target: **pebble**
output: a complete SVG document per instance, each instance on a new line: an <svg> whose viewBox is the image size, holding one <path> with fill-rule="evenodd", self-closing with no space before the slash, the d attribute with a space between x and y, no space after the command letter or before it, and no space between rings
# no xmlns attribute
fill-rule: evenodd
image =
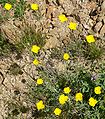
<svg viewBox="0 0 105 119"><path fill-rule="evenodd" d="M95 31L98 32L102 26L102 22L98 22L95 26Z"/></svg>
<svg viewBox="0 0 105 119"><path fill-rule="evenodd" d="M105 24L104 24L100 32L101 35L104 35L105 33Z"/></svg>
<svg viewBox="0 0 105 119"><path fill-rule="evenodd" d="M105 12L105 1L104 1L101 6L102 11Z"/></svg>

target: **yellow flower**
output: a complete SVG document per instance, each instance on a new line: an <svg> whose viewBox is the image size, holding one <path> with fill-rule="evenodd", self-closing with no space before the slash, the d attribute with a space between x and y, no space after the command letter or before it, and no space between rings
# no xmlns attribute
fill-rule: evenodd
<svg viewBox="0 0 105 119"><path fill-rule="evenodd" d="M82 101L83 100L83 96L82 93L77 93L75 96L76 101Z"/></svg>
<svg viewBox="0 0 105 119"><path fill-rule="evenodd" d="M31 51L37 54L39 52L40 48L39 46L35 45L33 45L31 49Z"/></svg>
<svg viewBox="0 0 105 119"><path fill-rule="evenodd" d="M37 80L37 84L40 84L38 85L43 84L43 79L39 78Z"/></svg>
<svg viewBox="0 0 105 119"><path fill-rule="evenodd" d="M73 22L70 22L69 26L68 27L72 30L76 30L77 28L77 24Z"/></svg>
<svg viewBox="0 0 105 119"><path fill-rule="evenodd" d="M72 91L71 90L69 87L65 87L64 90L65 93L68 94Z"/></svg>
<svg viewBox="0 0 105 119"><path fill-rule="evenodd" d="M60 14L62 15L59 15L59 18L60 22L64 22L68 20L66 16L64 14Z"/></svg>
<svg viewBox="0 0 105 119"><path fill-rule="evenodd" d="M62 110L58 108L57 107L54 111L55 115L60 115Z"/></svg>
<svg viewBox="0 0 105 119"><path fill-rule="evenodd" d="M64 53L63 58L64 60L68 60L70 57L68 53Z"/></svg>
<svg viewBox="0 0 105 119"><path fill-rule="evenodd" d="M66 96L63 94L59 96L59 103L63 105L68 99L68 96Z"/></svg>
<svg viewBox="0 0 105 119"><path fill-rule="evenodd" d="M86 36L86 39L88 43L89 43L95 42L94 36L93 35L90 35Z"/></svg>
<svg viewBox="0 0 105 119"><path fill-rule="evenodd" d="M44 105L42 100L41 100L37 103L36 104L38 110L46 108L45 107L45 105Z"/></svg>
<svg viewBox="0 0 105 119"><path fill-rule="evenodd" d="M94 88L94 92L97 94L101 94L101 89L103 89L99 86L98 86Z"/></svg>
<svg viewBox="0 0 105 119"><path fill-rule="evenodd" d="M39 7L38 4L31 4L31 9L34 10L38 10Z"/></svg>
<svg viewBox="0 0 105 119"><path fill-rule="evenodd" d="M33 62L33 64L37 66L39 63L39 62L36 58Z"/></svg>
<svg viewBox="0 0 105 119"><path fill-rule="evenodd" d="M91 97L89 100L89 105L94 107L98 101L95 99Z"/></svg>
<svg viewBox="0 0 105 119"><path fill-rule="evenodd" d="M10 10L12 7L12 5L8 3L6 3L4 7L6 10Z"/></svg>

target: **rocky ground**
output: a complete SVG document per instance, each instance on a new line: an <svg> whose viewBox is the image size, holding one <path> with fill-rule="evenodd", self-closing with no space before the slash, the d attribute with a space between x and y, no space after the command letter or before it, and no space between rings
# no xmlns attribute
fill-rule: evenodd
<svg viewBox="0 0 105 119"><path fill-rule="evenodd" d="M97 39L96 44L100 47L101 47L105 48L105 0L37 0L39 1L33 0L27 0L26 4L29 4L33 2L39 4L40 14L38 21L37 19L33 14L32 10L27 9L22 19L17 18L17 19L12 17L13 12L11 9L11 18L5 21L0 21L0 30L3 35L8 39L9 39L9 42L15 44L15 43L20 41L24 32L23 32L26 26L30 26L37 31L40 31L46 34L47 34L45 47L44 45L43 49L47 52L45 54L42 50L40 53L40 59L46 64L49 60L51 53L50 49L62 46L63 47L69 43L71 42L72 44L72 37L74 37L70 34L70 30L66 27L69 23L71 21L75 22L79 25L78 26L77 30L72 32L77 40L80 39L84 39L84 37L88 34L93 34L96 39ZM32 82L34 77L36 79L38 76L38 72L36 68L32 62L33 62L33 58L31 53L26 49L23 53L22 52L21 58L17 59L15 54L10 54L10 56L6 58L2 57L0 59L0 119L5 119L6 116L9 108L7 108L7 102L14 99L20 100L23 104L23 105L27 105L28 104L24 101L25 95L27 91L27 84ZM72 61L71 60L71 65L77 65L74 63L76 63L81 66L81 65L85 67L86 69L90 70L91 61L87 60L86 61L83 57L79 57ZM52 62L54 68L58 70L58 71L62 71L66 69L65 68L66 64L60 60L54 58L49 62ZM99 59L94 61L93 63L96 69L96 70L92 72L94 76L97 71L97 69L99 65L103 62L104 62L104 56L103 56ZM63 13L66 15L69 20L65 23L63 24L59 22L58 18L59 14ZM24 118L31 119L30 114L22 114L24 115L19 115L19 119ZM5 15L5 11L0 7L1 12L4 16ZM15 70L16 68L19 68L15 71Z"/></svg>

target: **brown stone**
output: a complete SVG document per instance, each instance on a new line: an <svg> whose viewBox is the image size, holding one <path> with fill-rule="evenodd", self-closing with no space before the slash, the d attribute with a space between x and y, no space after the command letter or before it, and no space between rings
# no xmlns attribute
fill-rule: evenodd
<svg viewBox="0 0 105 119"><path fill-rule="evenodd" d="M91 1L93 2L88 2L86 5L87 8L90 9L95 9L96 7L96 2Z"/></svg>
<svg viewBox="0 0 105 119"><path fill-rule="evenodd" d="M105 12L105 1L104 1L101 6L102 11Z"/></svg>
<svg viewBox="0 0 105 119"><path fill-rule="evenodd" d="M16 44L14 43L19 42L22 36L22 33L20 29L14 25L12 21L10 21L6 22L6 23L1 25L1 31L4 37L8 39L10 43Z"/></svg>
<svg viewBox="0 0 105 119"><path fill-rule="evenodd" d="M105 24L104 24L100 32L101 35L104 35L105 33Z"/></svg>
<svg viewBox="0 0 105 119"><path fill-rule="evenodd" d="M50 37L50 38L46 40L46 43L44 47L45 49L54 48L59 44L59 40L55 37Z"/></svg>
<svg viewBox="0 0 105 119"><path fill-rule="evenodd" d="M95 31L98 32L102 26L102 22L98 22L95 26Z"/></svg>

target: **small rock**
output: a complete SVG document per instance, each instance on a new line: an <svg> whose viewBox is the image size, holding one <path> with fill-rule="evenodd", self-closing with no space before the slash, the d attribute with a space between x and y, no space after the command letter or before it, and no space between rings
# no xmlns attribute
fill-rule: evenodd
<svg viewBox="0 0 105 119"><path fill-rule="evenodd" d="M23 27L22 26L22 21L18 20L15 20L14 23L15 26L19 28Z"/></svg>
<svg viewBox="0 0 105 119"><path fill-rule="evenodd" d="M47 38L46 43L44 47L46 49L54 48L59 44L59 40L55 37L52 37L48 39Z"/></svg>
<svg viewBox="0 0 105 119"><path fill-rule="evenodd" d="M83 24L83 25L85 29L89 29L89 26L87 24Z"/></svg>
<svg viewBox="0 0 105 119"><path fill-rule="evenodd" d="M55 66L58 66L56 67L58 71L61 71L59 72L64 71L66 70L66 65L61 62L57 62L59 63Z"/></svg>
<svg viewBox="0 0 105 119"><path fill-rule="evenodd" d="M91 19L89 19L89 25L92 27L94 25L94 21Z"/></svg>
<svg viewBox="0 0 105 119"><path fill-rule="evenodd" d="M22 33L20 29L14 25L12 21L10 21L6 22L6 23L1 25L1 30L2 34L6 37L5 38L9 39L9 42L15 44L16 42L20 42L21 36L22 38Z"/></svg>
<svg viewBox="0 0 105 119"><path fill-rule="evenodd" d="M64 0L59 0L60 4L64 3Z"/></svg>
<svg viewBox="0 0 105 119"><path fill-rule="evenodd" d="M86 8L90 10L91 9L95 9L96 7L96 2L90 1L92 2L87 2L86 7Z"/></svg>
<svg viewBox="0 0 105 119"><path fill-rule="evenodd" d="M98 32L102 26L102 22L98 22L95 26L95 31Z"/></svg>
<svg viewBox="0 0 105 119"><path fill-rule="evenodd" d="M105 25L105 16L103 16L103 21Z"/></svg>
<svg viewBox="0 0 105 119"><path fill-rule="evenodd" d="M3 78L0 74L0 84L2 84Z"/></svg>
<svg viewBox="0 0 105 119"><path fill-rule="evenodd" d="M105 1L104 1L101 6L102 11L105 12Z"/></svg>
<svg viewBox="0 0 105 119"><path fill-rule="evenodd" d="M105 24L104 24L100 32L101 35L104 35L105 33Z"/></svg>
<svg viewBox="0 0 105 119"><path fill-rule="evenodd" d="M68 15L72 14L75 8L74 7L71 1L69 0L68 0L64 1L64 3L62 5L65 10L65 13Z"/></svg>

